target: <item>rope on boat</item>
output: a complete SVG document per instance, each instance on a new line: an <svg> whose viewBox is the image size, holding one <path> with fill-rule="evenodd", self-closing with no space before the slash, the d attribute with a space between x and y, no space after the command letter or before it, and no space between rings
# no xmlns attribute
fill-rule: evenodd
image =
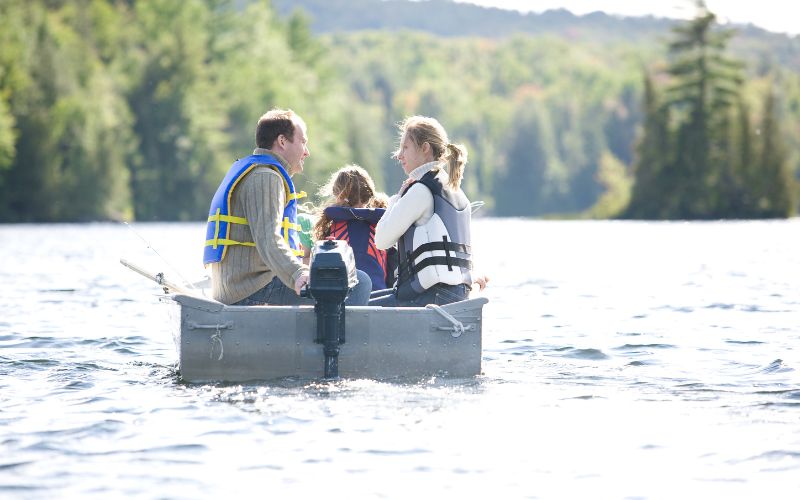
<svg viewBox="0 0 800 500"><path fill-rule="evenodd" d="M432 310L436 312L449 321L450 321L453 326L451 327L441 327L444 329L452 330L451 335L452 337L457 338L461 336L464 333L465 329L464 325L457 319L439 306L434 304L429 304L424 307Z"/></svg>
<svg viewBox="0 0 800 500"><path fill-rule="evenodd" d="M217 359L218 361L222 360L224 352L224 347L222 341L220 326L221 325L217 324L215 332L210 338L211 342L210 359L213 359L213 355L215 344L219 343L220 349L220 353Z"/></svg>

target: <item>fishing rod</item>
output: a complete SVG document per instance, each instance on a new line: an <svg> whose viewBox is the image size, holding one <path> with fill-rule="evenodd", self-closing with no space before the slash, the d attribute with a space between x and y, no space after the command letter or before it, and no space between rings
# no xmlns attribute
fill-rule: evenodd
<svg viewBox="0 0 800 500"><path fill-rule="evenodd" d="M169 289L181 293L191 293L186 287L177 284L166 278L162 272L156 273L152 273L122 257L119 262L132 270L154 281L165 289L165 293ZM146 246L149 249L173 272L190 288L197 293L198 288L188 280L173 266L151 245L149 241L145 238L126 221L121 222L130 229Z"/></svg>

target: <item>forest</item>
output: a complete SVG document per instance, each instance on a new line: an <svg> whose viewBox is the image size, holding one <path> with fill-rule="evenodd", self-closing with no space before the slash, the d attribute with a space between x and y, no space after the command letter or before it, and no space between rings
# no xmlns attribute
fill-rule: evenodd
<svg viewBox="0 0 800 500"><path fill-rule="evenodd" d="M311 156L295 184L312 194L340 166L354 162L368 169L381 189L394 193L402 180L402 170L391 157L397 141L396 123L411 114L435 115L446 127L453 142L465 143L470 155L463 186L469 197L487 202L481 213L494 216L665 219L758 218L787 217L797 213L800 180L800 41L749 26L729 30L699 3L696 18L686 21L617 18L598 13L580 17L561 10L527 15L442 1L247 0L72 0L0 1L0 222L22 222L203 220L213 191L233 161L252 152L256 119L271 107L294 108L308 123Z"/></svg>

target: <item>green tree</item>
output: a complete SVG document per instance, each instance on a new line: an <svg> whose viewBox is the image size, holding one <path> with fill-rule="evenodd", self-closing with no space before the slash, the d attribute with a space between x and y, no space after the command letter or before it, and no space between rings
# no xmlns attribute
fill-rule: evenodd
<svg viewBox="0 0 800 500"><path fill-rule="evenodd" d="M271 107L291 108L303 117L308 127L311 156L306 162L305 172L294 179L299 188L313 194L331 172L348 163L361 160L365 151L375 149L367 141L374 136L374 130L367 130L365 135L350 129L349 124L360 118L345 97L346 90L325 45L310 33L305 15L295 13L286 23L275 15L267 0L250 3L243 11L232 14L233 25L230 29L223 27L218 35L214 35L214 54L209 71L218 85L226 126L224 131L230 142L226 156L212 165L214 180L208 183L212 192L234 159L250 153L254 146L254 131L258 118ZM374 115L375 109L367 109L364 118ZM357 123L360 128L370 127L369 123Z"/></svg>
<svg viewBox="0 0 800 500"><path fill-rule="evenodd" d="M719 212L722 216L736 218L744 218L752 215L755 201L757 186L760 182L758 169L754 156L754 140L752 127L750 121L750 110L744 99L740 97L732 113L730 128L730 137L728 143L728 161L723 164L719 186L719 194L720 200L718 208Z"/></svg>
<svg viewBox="0 0 800 500"><path fill-rule="evenodd" d="M632 178L625 167L617 157L609 152L605 152L601 157L596 180L604 187L604 191L597 201L585 214L591 218L604 219L617 217L625 210L629 203L632 189Z"/></svg>
<svg viewBox="0 0 800 500"><path fill-rule="evenodd" d="M666 207L662 195L663 184L667 184L671 181L665 174L665 169L671 160L671 149L668 126L668 117L669 109L661 105L651 77L645 71L644 84L644 96L643 100L644 116L643 133L636 147L636 154L633 171L634 179L630 202L623 215L630 218L657 219L668 215L665 211Z"/></svg>
<svg viewBox="0 0 800 500"><path fill-rule="evenodd" d="M668 90L666 105L675 111L681 122L677 125L675 145L676 156L673 163L667 166L674 181L667 184L670 189L665 194L674 208L666 216L681 218L705 218L718 216L719 193L717 189L723 164L727 159L727 148L723 144L729 133L727 118L730 108L736 100L742 80L741 63L724 56L726 45L733 32L729 30L714 30L716 16L708 10L702 0L697 2L697 16L687 23L674 28L676 37L668 46L673 59L667 71L676 81Z"/></svg>
<svg viewBox="0 0 800 500"><path fill-rule="evenodd" d="M548 182L553 170L551 163L554 154L548 150L549 138L548 128L536 102L528 101L521 104L514 118L515 127L513 131L505 168L498 169L497 180L494 186L494 202L496 214L502 216L527 216L540 215L551 209L554 195L551 190L555 184Z"/></svg>
<svg viewBox="0 0 800 500"><path fill-rule="evenodd" d="M132 65L137 71L127 99L134 118L134 129L139 141L137 152L129 161L135 215L138 220L174 219L195 220L205 211L213 189L209 187L213 165L222 164L227 150L223 130L226 124L222 107L221 87L217 86L206 63L210 56L209 43L210 26L214 21L207 3L200 0L191 0L176 3L170 0L136 2L133 13L137 27L136 42L131 53Z"/></svg>
<svg viewBox="0 0 800 500"><path fill-rule="evenodd" d="M0 4L0 194L4 193L3 185L8 170L12 166L15 155L15 146L17 138L16 120L11 108L10 100L12 95L16 94L24 84L25 75L20 66L19 55L22 51L21 21L22 15L21 2L8 1ZM0 212L8 214L4 196L0 201Z"/></svg>
<svg viewBox="0 0 800 500"><path fill-rule="evenodd" d="M771 87L765 98L763 109L763 117L760 128L760 135L762 139L759 150L760 175L754 187L756 204L754 208L755 216L768 218L789 216L794 213L795 203L791 176L787 163L787 156L779 125L777 99L774 91Z"/></svg>
<svg viewBox="0 0 800 500"><path fill-rule="evenodd" d="M103 30L105 23L114 21L105 2L84 0L71 3L55 3L49 9L42 3L13 2L4 4L5 13L10 18L11 30L2 35L17 54L11 65L4 57L2 74L9 76L0 87L10 90L7 109L11 112L15 139L13 159L2 179L3 219L20 221L92 220L124 216L127 198L124 159L129 130L124 120L126 110L104 62L99 56L97 38L89 35Z"/></svg>
<svg viewBox="0 0 800 500"><path fill-rule="evenodd" d="M784 217L793 212L792 182L773 91L767 93L760 130L761 142L756 149L747 105L742 95L742 63L726 58L724 51L732 32L713 30L715 16L706 9L703 2L698 2L698 17L674 29L678 37L669 45L673 60L668 69L674 83L668 88L663 106L659 104L650 77L645 80L645 119L644 134L638 146L633 194L625 216L647 218L739 218Z"/></svg>

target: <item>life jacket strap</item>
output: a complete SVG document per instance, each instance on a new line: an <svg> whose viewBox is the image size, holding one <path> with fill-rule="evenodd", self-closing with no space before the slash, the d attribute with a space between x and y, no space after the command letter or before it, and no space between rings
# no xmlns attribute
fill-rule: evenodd
<svg viewBox="0 0 800 500"><path fill-rule="evenodd" d="M211 246L215 249L220 245L235 245L254 246L254 242L238 242L225 238L221 239L219 238L220 226L220 222L225 222L231 224L247 225L248 223L246 218L222 214L220 208L217 208L216 212L208 217L208 222L213 222L215 223L213 239L207 240L205 246Z"/></svg>
<svg viewBox="0 0 800 500"><path fill-rule="evenodd" d="M449 256L450 252L459 252L463 254L471 254L471 249L469 245L451 242L444 239L441 241L436 241L423 244L416 248L410 255L408 260L411 262L415 261L422 253L430 251L444 251Z"/></svg>
<svg viewBox="0 0 800 500"><path fill-rule="evenodd" d="M247 218L228 215L222 215L219 213L208 217L208 222L224 222L236 224L244 225L248 224Z"/></svg>
<svg viewBox="0 0 800 500"><path fill-rule="evenodd" d="M205 246L211 246L215 248L220 245L232 246L233 245L247 246L254 247L256 243L252 242L241 242L233 240L228 239L224 239L214 238L216 239L206 240Z"/></svg>
<svg viewBox="0 0 800 500"><path fill-rule="evenodd" d="M299 231L303 228L297 223L291 223L288 217L284 217L281 224L281 227L284 233L284 237L288 242L288 231L291 230Z"/></svg>
<svg viewBox="0 0 800 500"><path fill-rule="evenodd" d="M289 217L284 217L281 223L282 235L284 240L288 243L290 240L289 230L293 230L297 232L302 230L301 224L290 222ZM301 249L291 249L295 256L303 256L305 252Z"/></svg>
<svg viewBox="0 0 800 500"><path fill-rule="evenodd" d="M408 253L406 261L401 264L398 269L398 284L406 281L410 279L422 269L431 265L445 265L450 271L454 267L458 267L472 270L472 263L470 257L470 247L469 245L448 241L447 236L443 236L442 241L436 241L425 243L416 248L413 252ZM414 265L415 260L424 253L431 251L443 251L446 255L425 258L420 262ZM453 255L454 251L467 256L464 258Z"/></svg>
<svg viewBox="0 0 800 500"><path fill-rule="evenodd" d="M423 268L434 265L439 265L451 267L458 267L471 270L473 268L471 260L457 257L439 256L435 256L426 258L414 266L406 265L398 269L398 284L401 284L409 280Z"/></svg>

